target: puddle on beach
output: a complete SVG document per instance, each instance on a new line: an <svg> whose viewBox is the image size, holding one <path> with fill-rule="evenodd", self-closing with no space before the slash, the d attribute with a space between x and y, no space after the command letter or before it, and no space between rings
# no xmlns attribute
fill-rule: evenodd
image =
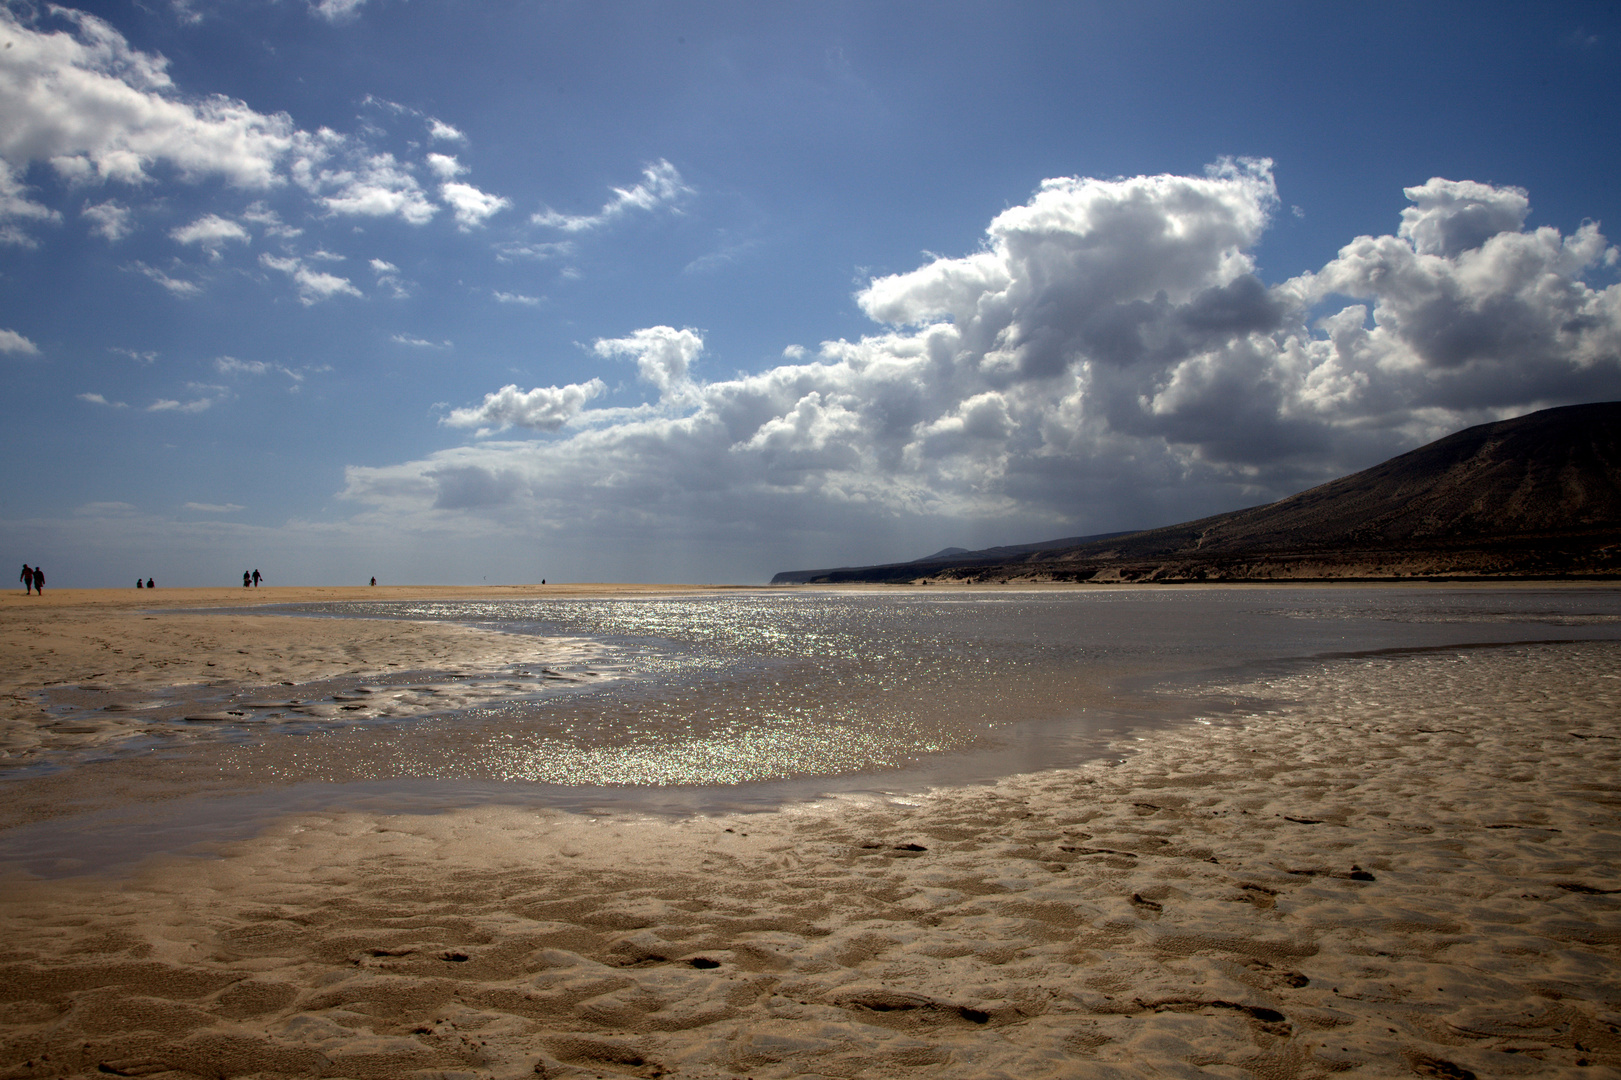
<svg viewBox="0 0 1621 1080"><path fill-rule="evenodd" d="M1534 640L1621 638L1621 590L1425 590L1288 588L1245 590L1139 590L952 595L786 592L647 599L321 605L285 609L285 614L430 619L593 643L564 662L488 672L422 672L253 688L208 686L126 692L100 686L58 689L41 698L58 723L114 735L0 776L0 863L47 875L90 872L158 851L199 851L252 833L283 813L353 809L429 812L496 801L566 810L681 814L764 809L829 793L895 794L1072 764L1111 753L1165 724L1264 712L1267 702L1208 695L1252 672L1312 664L1311 657Z"/></svg>

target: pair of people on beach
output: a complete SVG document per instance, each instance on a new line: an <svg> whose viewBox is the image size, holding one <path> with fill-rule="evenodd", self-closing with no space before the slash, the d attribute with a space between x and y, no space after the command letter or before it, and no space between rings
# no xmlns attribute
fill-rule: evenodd
<svg viewBox="0 0 1621 1080"><path fill-rule="evenodd" d="M45 581L43 571L37 567L31 567L25 563L22 567L20 579L25 584L25 594L30 592L30 588L39 595L43 595L43 588Z"/></svg>
<svg viewBox="0 0 1621 1080"><path fill-rule="evenodd" d="M144 588L150 589L156 587L152 578L147 578L144 584ZM138 577L136 587L139 589L143 588L143 581Z"/></svg>
<svg viewBox="0 0 1621 1080"><path fill-rule="evenodd" d="M250 572L245 571L243 575L243 586L246 588L251 586L255 587L259 586L261 579L261 573L256 569Z"/></svg>

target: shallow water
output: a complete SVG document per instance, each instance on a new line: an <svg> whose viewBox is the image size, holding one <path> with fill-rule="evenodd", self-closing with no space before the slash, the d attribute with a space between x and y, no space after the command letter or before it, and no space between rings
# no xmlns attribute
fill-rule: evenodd
<svg viewBox="0 0 1621 1080"><path fill-rule="evenodd" d="M780 592L658 599L316 606L288 611L468 622L497 630L594 639L603 651L595 663L621 676L588 695L473 710L466 720L495 720L505 741L467 749L482 759L459 776L565 785L730 785L913 769L949 755L996 756L1014 726L1042 723L1079 730L1131 720L1174 719L1200 709L1198 683L1220 671L1334 653L1621 635L1621 594L1611 590L1284 589L965 594ZM418 763L427 773L443 767L436 750Z"/></svg>
<svg viewBox="0 0 1621 1080"><path fill-rule="evenodd" d="M54 776L8 779L0 787L38 784L34 799L75 800L83 813L0 833L0 860L69 873L158 845L165 851L246 834L275 813L320 807L427 810L491 801L676 813L765 808L827 792L903 792L1073 764L1167 723L1255 712L1266 705L1219 689L1274 669L1308 672L1330 655L1519 642L1621 638L1621 589L1396 588L1343 586L973 593L922 590L857 592L770 591L662 598L289 606L284 614L440 620L592 643L586 655L562 670L522 668L487 677L423 671L360 684L351 679L289 688L191 688L133 703L149 717L140 737L85 758L56 760ZM106 691L66 690L51 698L58 715L107 707Z"/></svg>

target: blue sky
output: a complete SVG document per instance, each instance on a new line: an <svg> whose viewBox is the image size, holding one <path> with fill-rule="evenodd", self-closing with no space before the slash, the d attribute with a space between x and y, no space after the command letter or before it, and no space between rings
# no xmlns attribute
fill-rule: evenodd
<svg viewBox="0 0 1621 1080"><path fill-rule="evenodd" d="M575 580L762 581L779 569L892 561L935 551L1151 526L1277 498L1468 425L1556 404L1621 397L1621 301L1615 252L1621 23L1609 5L979 4L472 4L409 0L158 0L67 8L10 3L0 33L0 362L9 396L0 487L0 541L62 586L226 584L256 566L276 584Z"/></svg>

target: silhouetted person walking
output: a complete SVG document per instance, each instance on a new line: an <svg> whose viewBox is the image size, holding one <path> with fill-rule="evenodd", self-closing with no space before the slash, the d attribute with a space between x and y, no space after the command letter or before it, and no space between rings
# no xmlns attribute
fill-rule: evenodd
<svg viewBox="0 0 1621 1080"><path fill-rule="evenodd" d="M31 594L31 590L33 579L33 572L31 567L25 563L22 568L20 579L25 586L25 594Z"/></svg>
<svg viewBox="0 0 1621 1080"><path fill-rule="evenodd" d="M43 595L43 587L45 583L45 577L41 568L36 566L33 570L33 581L36 595Z"/></svg>
<svg viewBox="0 0 1621 1080"><path fill-rule="evenodd" d="M252 572L252 579L254 587L259 587L261 580L261 574L256 568Z"/></svg>
<svg viewBox="0 0 1621 1080"><path fill-rule="evenodd" d="M251 573L247 571L244 571L243 576L243 587L247 588L251 586Z"/></svg>

